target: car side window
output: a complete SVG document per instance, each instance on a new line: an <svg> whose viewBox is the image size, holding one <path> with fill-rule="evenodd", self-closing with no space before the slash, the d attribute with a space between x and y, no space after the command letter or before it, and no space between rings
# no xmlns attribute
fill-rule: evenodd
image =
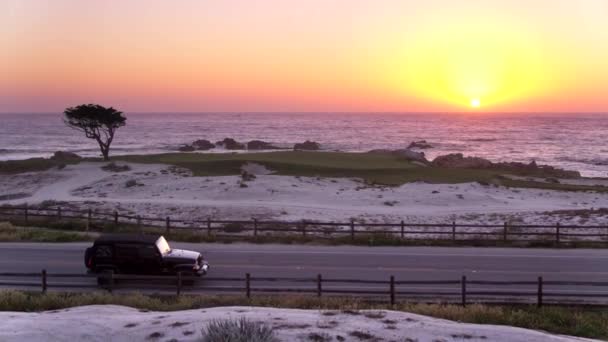
<svg viewBox="0 0 608 342"><path fill-rule="evenodd" d="M95 250L95 257L98 258L111 258L112 256L112 248L111 246L103 245L102 246L98 246Z"/></svg>
<svg viewBox="0 0 608 342"><path fill-rule="evenodd" d="M138 258L138 246L133 244L116 244L115 249L116 257L120 259L129 259L129 260Z"/></svg>
<svg viewBox="0 0 608 342"><path fill-rule="evenodd" d="M139 258L140 257L144 259L157 259L159 255L155 245L140 245L138 250L139 254Z"/></svg>

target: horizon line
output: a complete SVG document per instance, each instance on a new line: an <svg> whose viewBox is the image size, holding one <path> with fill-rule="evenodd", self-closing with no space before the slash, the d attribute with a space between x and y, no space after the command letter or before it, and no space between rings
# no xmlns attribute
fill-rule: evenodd
<svg viewBox="0 0 608 342"><path fill-rule="evenodd" d="M128 111L120 110L124 113L137 114L222 114L474 114L562 114L608 114L608 110L604 111L480 111L393 111L170 111ZM47 111L8 111L6 112L0 112L0 115L13 114L63 114L63 112Z"/></svg>

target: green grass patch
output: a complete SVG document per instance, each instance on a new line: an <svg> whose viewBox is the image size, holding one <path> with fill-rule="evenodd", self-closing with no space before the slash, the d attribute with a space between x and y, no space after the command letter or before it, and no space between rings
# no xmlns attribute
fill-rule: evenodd
<svg viewBox="0 0 608 342"><path fill-rule="evenodd" d="M34 227L24 227L14 226L8 222L0 222L0 242L65 242L88 241L94 240L95 235L82 232L74 232Z"/></svg>
<svg viewBox="0 0 608 342"><path fill-rule="evenodd" d="M505 325L538 330L543 330L551 333L572 335L590 338L608 339L608 311L603 308L555 306L546 306L541 308L531 305L492 306L475 304L464 307L455 305L398 303L394 306L370 302L358 298L330 297L318 298L311 296L255 296L250 299L240 296L222 296L218 295L198 296L193 295L171 296L150 296L137 293L129 294L109 294L105 292L81 293L58 293L52 292L44 294L15 291L0 291L0 311L21 311L32 312L63 309L77 306L110 304L127 306L143 310L168 311L195 309L222 306L254 306L321 310L329 315L336 315L342 312L358 312L358 310L397 310L468 323Z"/></svg>
<svg viewBox="0 0 608 342"><path fill-rule="evenodd" d="M389 185L401 185L406 183L419 181L431 183L444 183L448 184L474 182L491 185L501 185L513 187L576 191L593 191L608 192L608 188L599 186L570 185L555 183L546 183L523 180L512 180L503 176L505 170L440 168L421 166L394 155L369 153L284 151L277 152L240 154L234 153L212 154L188 153L174 153L151 155L136 155L115 157L119 160L142 163L160 163L173 165L191 170L194 176L238 175L241 171L241 166L248 162L261 164L281 175L313 177L336 177L359 178L370 184ZM511 172L518 176L543 177L542 170Z"/></svg>
<svg viewBox="0 0 608 342"><path fill-rule="evenodd" d="M16 174L26 172L32 172L45 171L50 169L54 167L64 167L69 163L64 162L60 162L48 159L40 158L32 158L30 159L22 160L18 160L0 161L0 174Z"/></svg>

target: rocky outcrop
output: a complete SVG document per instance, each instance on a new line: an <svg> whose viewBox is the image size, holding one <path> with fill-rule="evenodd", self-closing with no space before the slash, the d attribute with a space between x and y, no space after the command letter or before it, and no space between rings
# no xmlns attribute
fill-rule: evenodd
<svg viewBox="0 0 608 342"><path fill-rule="evenodd" d="M177 149L181 152L192 152L196 150L192 145L182 145L184 146L181 146Z"/></svg>
<svg viewBox="0 0 608 342"><path fill-rule="evenodd" d="M422 163L428 163L428 161L425 156L425 152L419 152L413 151L409 149L402 149L398 150L392 151L392 154L408 160L421 162Z"/></svg>
<svg viewBox="0 0 608 342"><path fill-rule="evenodd" d="M477 157L464 157L462 153L453 153L455 154L450 154L436 157L431 163L432 165L437 167L452 168L492 168L492 162L486 159Z"/></svg>
<svg viewBox="0 0 608 342"><path fill-rule="evenodd" d="M231 138L225 138L224 140L216 142L216 146L222 147L228 150L242 150L246 149L246 146L242 143L238 142L235 140Z"/></svg>
<svg viewBox="0 0 608 342"><path fill-rule="evenodd" d="M81 157L75 153L71 152L58 151L54 153L54 154L50 159L54 161L63 161L61 162L70 161L76 161L82 159L82 157Z"/></svg>
<svg viewBox="0 0 608 342"><path fill-rule="evenodd" d="M421 140L419 141L414 141L409 144L407 148L408 149L427 149L432 148L434 147L425 140Z"/></svg>
<svg viewBox="0 0 608 342"><path fill-rule="evenodd" d="M247 143L247 149L250 150L271 150L280 149L279 147L275 146L270 143L264 141L258 140L252 140Z"/></svg>
<svg viewBox="0 0 608 342"><path fill-rule="evenodd" d="M504 162L493 164L493 168L504 170L507 170L516 174L536 175L541 177L558 178L577 178L581 177L580 172L576 171L565 170L557 168L547 165L539 165L534 161L527 164L519 162Z"/></svg>
<svg viewBox="0 0 608 342"><path fill-rule="evenodd" d="M461 153L439 156L432 161L431 165L436 167L451 168L489 169L507 172L509 173L543 177L568 178L577 178L581 177L580 172L559 169L548 165L539 165L534 161L527 164L520 162L506 162L494 163L486 159L477 157L464 157Z"/></svg>
<svg viewBox="0 0 608 342"><path fill-rule="evenodd" d="M320 144L316 142L307 140L303 143L297 143L295 144L293 149L296 150L302 150L315 151L320 149Z"/></svg>
<svg viewBox="0 0 608 342"><path fill-rule="evenodd" d="M209 150L215 147L215 144L212 143L208 140L202 139L200 139L193 142L192 145L196 150Z"/></svg>
<svg viewBox="0 0 608 342"><path fill-rule="evenodd" d="M430 162L426 158L424 152L418 152L407 149L392 150L386 149L376 149L368 151L368 153L380 154L384 154L397 156L403 159L419 162L426 165Z"/></svg>

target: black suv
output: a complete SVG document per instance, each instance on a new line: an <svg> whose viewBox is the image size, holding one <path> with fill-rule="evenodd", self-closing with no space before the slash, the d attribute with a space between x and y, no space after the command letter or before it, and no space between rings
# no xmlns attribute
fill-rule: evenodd
<svg viewBox="0 0 608 342"><path fill-rule="evenodd" d="M97 239L92 247L85 249L85 265L90 272L96 273L112 271L118 273L153 274L161 274L165 273L174 274L181 271L185 275L193 275L200 276L206 274L209 267L207 262L199 252L171 248L163 236L157 235L103 235Z"/></svg>

